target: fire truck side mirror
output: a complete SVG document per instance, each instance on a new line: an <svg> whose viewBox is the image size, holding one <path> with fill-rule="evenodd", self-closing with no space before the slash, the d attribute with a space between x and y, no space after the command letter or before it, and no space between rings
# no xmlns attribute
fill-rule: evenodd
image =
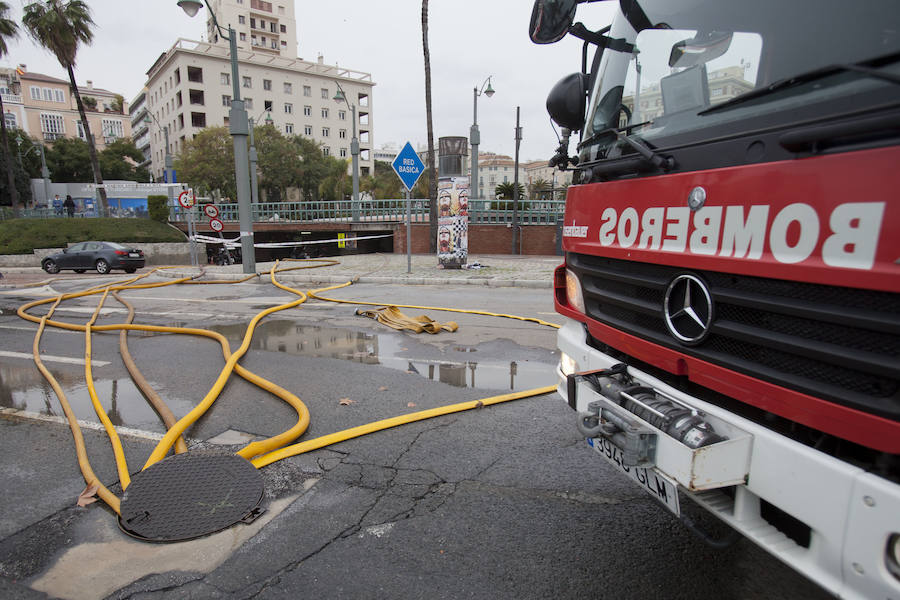
<svg viewBox="0 0 900 600"><path fill-rule="evenodd" d="M579 0L535 0L529 28L529 36L533 43L540 44L548 44L557 42L567 34L573 22Z"/></svg>
<svg viewBox="0 0 900 600"><path fill-rule="evenodd" d="M563 127L576 131L582 130L586 106L587 78L583 73L574 73L565 77L555 84L548 95L546 106L549 114L554 122Z"/></svg>

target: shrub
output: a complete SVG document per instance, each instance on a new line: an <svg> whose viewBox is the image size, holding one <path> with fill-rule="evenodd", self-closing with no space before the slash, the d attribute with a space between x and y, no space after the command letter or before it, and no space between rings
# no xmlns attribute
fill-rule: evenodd
<svg viewBox="0 0 900 600"><path fill-rule="evenodd" d="M169 213L169 209L167 205L168 197L164 195L151 195L147 197L148 203L148 211L150 219L160 222L165 223L168 221Z"/></svg>

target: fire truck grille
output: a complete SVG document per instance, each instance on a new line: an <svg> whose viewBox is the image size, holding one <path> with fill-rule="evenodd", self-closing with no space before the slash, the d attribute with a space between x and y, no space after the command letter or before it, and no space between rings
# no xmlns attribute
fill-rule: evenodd
<svg viewBox="0 0 900 600"><path fill-rule="evenodd" d="M783 387L888 418L900 421L900 298L892 293L687 269L569 253L567 266L581 278L587 316L611 327L685 354ZM713 316L708 335L695 345L683 344L667 330L664 315L664 299L668 285L677 275L692 273L708 287L713 303Z"/></svg>

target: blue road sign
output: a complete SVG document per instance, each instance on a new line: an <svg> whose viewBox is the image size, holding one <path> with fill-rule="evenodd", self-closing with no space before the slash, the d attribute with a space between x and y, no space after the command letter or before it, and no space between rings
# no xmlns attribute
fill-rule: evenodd
<svg viewBox="0 0 900 600"><path fill-rule="evenodd" d="M411 191L424 170L425 166L408 141L391 165L405 186L408 191Z"/></svg>

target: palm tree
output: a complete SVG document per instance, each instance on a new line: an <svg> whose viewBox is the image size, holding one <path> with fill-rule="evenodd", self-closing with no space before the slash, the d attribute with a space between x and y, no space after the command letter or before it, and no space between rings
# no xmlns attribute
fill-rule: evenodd
<svg viewBox="0 0 900 600"><path fill-rule="evenodd" d="M427 157L428 171L430 184L429 189L429 200L430 248L432 253L436 252L437 248L438 215L437 198L437 177L435 170L432 110L431 85L430 54L428 40L428 0L422 0L422 27L425 81L426 116L427 124L427 140L428 146Z"/></svg>
<svg viewBox="0 0 900 600"><path fill-rule="evenodd" d="M551 190L551 183L542 178L538 178L533 181L529 187L530 189L529 197L533 200L545 200Z"/></svg>
<svg viewBox="0 0 900 600"><path fill-rule="evenodd" d="M74 70L79 43L90 44L93 38L92 28L95 24L92 19L89 7L83 0L38 0L24 7L23 23L30 36L39 44L54 54L60 63L67 71L70 82L70 88L75 98L84 132L87 139L94 181L98 186L100 201L100 214L105 217L108 213L107 199L94 140L75 78Z"/></svg>
<svg viewBox="0 0 900 600"><path fill-rule="evenodd" d="M19 197L16 185L13 162L8 144L8 140L5 116L2 100L2 95L0 95L0 127L0 143L2 143L3 158L7 166L8 183L10 191L12 207L14 211L19 211ZM18 37L18 25L12 20L8 18L9 7L7 3L0 1L0 57L6 56L8 52L7 39Z"/></svg>

